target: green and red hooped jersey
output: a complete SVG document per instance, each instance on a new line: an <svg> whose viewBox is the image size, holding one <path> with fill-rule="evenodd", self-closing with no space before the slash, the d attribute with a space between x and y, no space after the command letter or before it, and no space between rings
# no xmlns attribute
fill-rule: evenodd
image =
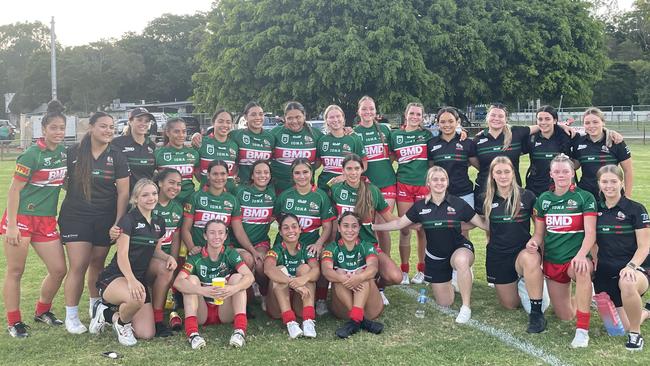
<svg viewBox="0 0 650 366"><path fill-rule="evenodd" d="M275 144L272 155L271 168L275 189L280 192L289 188L293 185L291 169L292 162L298 158L307 158L313 166L316 160L318 142L322 135L321 131L314 129L308 129L306 125L300 132L294 132L282 126L277 126L271 132L275 139Z"/></svg>
<svg viewBox="0 0 650 366"><path fill-rule="evenodd" d="M358 189L350 186L345 182L341 182L332 186L331 191L331 197L339 217L346 211L350 211L354 212L357 199L357 195ZM368 188L371 193L374 205L375 215L382 213L390 209L381 192L374 184L368 184ZM364 220L359 236L362 241L375 244L378 242L374 232L371 227L373 220Z"/></svg>
<svg viewBox="0 0 650 366"><path fill-rule="evenodd" d="M317 155L322 163L323 170L321 172L318 179L318 187L326 191L329 190L328 182L332 179L342 174L342 167L343 159L348 155L353 153L366 160L366 153L362 142L358 135L355 133L341 137L336 137L330 134L321 137L318 142Z"/></svg>
<svg viewBox="0 0 650 366"><path fill-rule="evenodd" d="M392 132L390 140L390 148L394 153L398 162L397 181L401 183L418 186L424 186L426 183L426 171L428 170L427 147L427 141L432 138L431 131L424 129L419 129L412 131L399 130Z"/></svg>
<svg viewBox="0 0 650 366"><path fill-rule="evenodd" d="M324 262L328 261L333 262L333 269L342 269L348 271L354 271L361 268L365 268L369 259L373 258L377 258L377 251L372 243L361 241L357 243L351 251L347 250L345 244L341 241L335 241L327 245L323 251L321 260Z"/></svg>
<svg viewBox="0 0 650 366"><path fill-rule="evenodd" d="M184 217L193 219L191 234L194 244L203 247L206 243L204 236L204 228L207 222L215 219L222 220L230 228L232 220L241 219L241 211L239 203L235 196L227 192L223 192L217 196L213 195L207 190L199 190L190 196L184 207ZM234 242L232 230L229 230L229 236L224 245L229 245Z"/></svg>
<svg viewBox="0 0 650 366"><path fill-rule="evenodd" d="M323 223L335 220L336 216L332 208L330 199L325 192L320 189L313 187L311 191L304 195L300 194L294 186L281 193L276 201L274 213L277 218L284 213L292 213L298 217L300 226L302 230L300 237L300 242L306 245L314 244L320 237L319 230Z"/></svg>
<svg viewBox="0 0 650 366"><path fill-rule="evenodd" d="M210 163L214 160L222 160L228 165L228 180L230 184L231 182L229 191L233 188L234 168L238 154L238 145L230 139L228 139L224 142L220 142L211 135L203 138L201 147L198 149L199 157L199 161L197 165L200 170L201 182L201 186L205 186L207 183L207 169Z"/></svg>
<svg viewBox="0 0 650 366"><path fill-rule="evenodd" d="M273 135L268 131L264 130L258 134L246 128L232 131L229 138L236 143L238 147L238 176L240 179L240 184L248 184L250 179L252 165L255 161L262 160L270 160L272 156L275 139Z"/></svg>
<svg viewBox="0 0 650 366"><path fill-rule="evenodd" d="M382 124L377 124L377 128L373 127L366 128L360 125L356 126L354 130L360 138L364 145L368 163L368 167L364 175L375 185L380 188L383 188L396 185L396 176L392 166L389 149L390 134L390 128Z"/></svg>
<svg viewBox="0 0 650 366"><path fill-rule="evenodd" d="M14 179L27 183L20 193L18 214L36 216L56 216L60 190L65 180L67 169L66 151L64 145L59 145L53 150L49 150L41 138L27 149L17 157L14 175Z"/></svg>
<svg viewBox="0 0 650 366"><path fill-rule="evenodd" d="M274 189L270 187L263 191L258 190L256 187L247 185L240 185L236 196L241 208L243 226L249 239L253 245L265 242L270 244L269 232L271 223L275 220L273 213L276 197Z"/></svg>
<svg viewBox="0 0 650 366"><path fill-rule="evenodd" d="M276 266L285 266L290 276L295 277L296 276L298 267L303 264L307 264L319 261L315 256L315 252L310 253L305 244L298 243L296 255L291 255L285 243L283 242L278 242L267 253L266 258L273 258L276 262Z"/></svg>
<svg viewBox="0 0 650 366"><path fill-rule="evenodd" d="M161 245L161 249L167 254L171 254L171 246L174 234L180 231L183 217L183 206L175 200L170 200L165 207L158 202L152 213L162 218L165 222L165 232L162 238Z"/></svg>
<svg viewBox="0 0 650 366"><path fill-rule="evenodd" d="M169 168L175 169L181 173L182 179L181 191L176 198L179 202L184 203L195 190L193 179L195 168L199 163L199 154L194 148L184 147L179 149L169 146L164 146L154 151L156 165L156 169Z"/></svg>
<svg viewBox="0 0 650 366"><path fill-rule="evenodd" d="M560 197L549 191L542 193L535 203L533 212L536 220L544 221L546 225L546 231L544 239L544 260L556 264L563 264L569 262L577 253L582 245L584 237L584 217L598 215L595 200L592 194L572 184L569 190Z"/></svg>

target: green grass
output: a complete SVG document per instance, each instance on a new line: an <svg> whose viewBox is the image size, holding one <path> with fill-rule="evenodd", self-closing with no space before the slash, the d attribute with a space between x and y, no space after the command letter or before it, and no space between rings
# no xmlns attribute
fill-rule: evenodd
<svg viewBox="0 0 650 366"><path fill-rule="evenodd" d="M169 365L206 363L215 364L264 364L275 363L319 365L324 364L362 365L370 363L400 365L442 364L497 365L543 364L543 360L529 355L469 326L460 326L454 323L453 318L429 306L426 318L422 320L414 318L416 300L396 286L385 290L391 302L380 319L386 325L384 333L377 336L362 332L348 340L335 339L334 330L342 322L329 316L317 319L318 338L314 340L301 339L289 341L282 323L268 319L255 304L256 319L250 321L246 348L238 350L225 347L231 332L230 325L212 326L202 331L209 345L201 351L191 351L182 333L170 338L139 342L137 346L130 348L120 346L111 331L96 337L88 335L75 336L67 334L63 328L51 328L33 322L30 317L37 297L41 279L45 272L43 265L32 250L29 257L22 287L22 305L23 319L32 327L29 339L17 340L0 333L0 365L17 364L39 365L78 364L152 364ZM486 285L484 264L485 252L485 235L475 229L470 236L476 246L477 258L474 268L476 276L472 299L473 319L489 326L503 330L557 358L563 363L581 365L615 365L650 364L650 350L634 354L623 349L624 337L608 337L596 312L592 313L591 345L585 350L571 350L568 346L573 336L574 322L561 322L547 310L548 330L540 335L530 335L524 332L527 318L523 310L509 311L500 308L493 290ZM635 183L634 198L650 207L650 153L644 145L632 144L634 159ZM0 162L0 191L6 191L11 177L13 161ZM125 356L121 360L111 361L102 357L101 352L114 350ZM64 312L62 291L54 302L54 311L63 318ZM87 324L87 293L85 293L79 308L82 321ZM528 163L526 157L522 161L521 171L525 173ZM0 258L0 268L5 271L5 258L3 254ZM5 207L6 199L3 194L0 198L0 207ZM0 304L0 317L4 320L4 305ZM412 264L416 263L416 250L412 250ZM650 341L647 323L642 328ZM397 258L397 245L393 244L393 257ZM458 298L452 309L459 309ZM395 232L392 241L397 243Z"/></svg>

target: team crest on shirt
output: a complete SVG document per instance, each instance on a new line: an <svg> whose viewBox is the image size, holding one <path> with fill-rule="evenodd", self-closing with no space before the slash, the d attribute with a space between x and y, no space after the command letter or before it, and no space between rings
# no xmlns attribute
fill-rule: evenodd
<svg viewBox="0 0 650 366"><path fill-rule="evenodd" d="M248 202L249 201L251 197L250 192L244 191L246 192L243 192L242 196L242 200L246 202Z"/></svg>
<svg viewBox="0 0 650 366"><path fill-rule="evenodd" d="M577 208L578 204L575 200L570 199L568 200L567 201L567 208L569 209L573 209Z"/></svg>
<svg viewBox="0 0 650 366"><path fill-rule="evenodd" d="M604 153L609 153L609 148L608 150L607 146L603 145L601 148L601 151Z"/></svg>
<svg viewBox="0 0 650 366"><path fill-rule="evenodd" d="M281 141L283 144L287 144L289 141L289 135L285 134L282 134L281 137Z"/></svg>
<svg viewBox="0 0 650 366"><path fill-rule="evenodd" d="M396 143L398 144L402 144L403 142L403 136L399 135L396 138Z"/></svg>
<svg viewBox="0 0 650 366"><path fill-rule="evenodd" d="M310 202L310 208L313 212L314 211L318 212L319 210L319 206L314 202Z"/></svg>
<svg viewBox="0 0 650 366"><path fill-rule="evenodd" d="M195 156L191 153L189 151L186 155L187 158L189 159L193 159L194 157Z"/></svg>
<svg viewBox="0 0 650 366"><path fill-rule="evenodd" d="M242 138L242 142L245 144L250 144L250 140L249 136L245 135L243 135Z"/></svg>
<svg viewBox="0 0 650 366"><path fill-rule="evenodd" d="M622 221L626 219L626 215L621 211L618 211L617 216L617 220Z"/></svg>
<svg viewBox="0 0 650 366"><path fill-rule="evenodd" d="M351 151L351 149L349 145L347 144L343 144L342 149L344 151L349 151L347 152Z"/></svg>
<svg viewBox="0 0 650 366"><path fill-rule="evenodd" d="M211 155L214 154L215 148L214 150L214 145L210 144L209 143L206 147L206 150L207 154Z"/></svg>
<svg viewBox="0 0 650 366"><path fill-rule="evenodd" d="M343 200L347 200L349 195L349 192L346 190L341 190L340 197Z"/></svg>
<svg viewBox="0 0 650 366"><path fill-rule="evenodd" d="M149 153L153 153L153 148L149 147L147 148L149 149L147 149Z"/></svg>
<svg viewBox="0 0 650 366"><path fill-rule="evenodd" d="M292 198L290 198L286 200L286 206L285 204L286 209L290 210L291 209L294 207L294 199Z"/></svg>
<svg viewBox="0 0 650 366"><path fill-rule="evenodd" d="M325 152L329 150L329 142L324 142L322 146L323 151Z"/></svg>
<svg viewBox="0 0 650 366"><path fill-rule="evenodd" d="M456 210L453 207L449 206L448 205L447 210L448 215L454 215L456 214Z"/></svg>
<svg viewBox="0 0 650 366"><path fill-rule="evenodd" d="M43 163L44 166L50 166L51 164L51 159L53 158L49 157L45 157L47 158L44 158Z"/></svg>
<svg viewBox="0 0 650 366"><path fill-rule="evenodd" d="M551 202L547 200L543 200L542 203L542 210L547 210L550 206Z"/></svg>
<svg viewBox="0 0 650 366"><path fill-rule="evenodd" d="M309 144L313 143L313 139L309 136L305 136L304 138L305 144Z"/></svg>
<svg viewBox="0 0 650 366"><path fill-rule="evenodd" d="M224 201L224 207L232 209L234 207L232 203L229 201Z"/></svg>
<svg viewBox="0 0 650 366"><path fill-rule="evenodd" d="M456 143L456 150L463 150L463 145L459 143Z"/></svg>
<svg viewBox="0 0 650 366"><path fill-rule="evenodd" d="M110 156L108 156L106 160L107 162L107 166L112 166L113 164L113 158Z"/></svg>
<svg viewBox="0 0 650 366"><path fill-rule="evenodd" d="M200 197L199 203L203 206L207 206L208 204L208 197Z"/></svg>
<svg viewBox="0 0 650 366"><path fill-rule="evenodd" d="M166 161L170 161L172 160L172 156L171 152L167 152L163 153L163 160Z"/></svg>
<svg viewBox="0 0 650 366"><path fill-rule="evenodd" d="M200 274L202 277L206 277L207 275L207 267L203 265L200 265L199 270L200 270Z"/></svg>
<svg viewBox="0 0 650 366"><path fill-rule="evenodd" d="M345 261L345 257L343 253L341 252L339 252L337 256L337 260L339 263L343 263Z"/></svg>

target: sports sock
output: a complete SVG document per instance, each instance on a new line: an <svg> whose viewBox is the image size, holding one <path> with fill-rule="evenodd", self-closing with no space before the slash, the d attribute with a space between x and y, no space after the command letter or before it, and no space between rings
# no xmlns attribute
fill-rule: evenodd
<svg viewBox="0 0 650 366"><path fill-rule="evenodd" d="M101 301L101 297L90 297L89 300L89 304L91 308L92 310L92 308L96 302Z"/></svg>
<svg viewBox="0 0 650 366"><path fill-rule="evenodd" d="M417 262L417 271L420 272L424 272L425 268L425 264L423 262L419 262L418 264Z"/></svg>
<svg viewBox="0 0 650 366"><path fill-rule="evenodd" d="M16 310L14 311L10 311L6 312L7 320L9 326L12 326L17 323L22 321L21 314L20 310Z"/></svg>
<svg viewBox="0 0 650 366"><path fill-rule="evenodd" d="M315 319L315 308L312 306L304 306L303 309L303 320L311 320Z"/></svg>
<svg viewBox="0 0 650 366"><path fill-rule="evenodd" d="M51 303L47 304L37 301L36 305L35 314L36 315L38 316L42 314L51 310L52 305Z"/></svg>
<svg viewBox="0 0 650 366"><path fill-rule="evenodd" d="M409 272L410 268L410 267L409 263L403 263L399 265L402 272L407 273Z"/></svg>
<svg viewBox="0 0 650 366"><path fill-rule="evenodd" d="M162 322L164 318L164 316L163 309L153 309L154 317L154 322L157 323Z"/></svg>
<svg viewBox="0 0 650 366"><path fill-rule="evenodd" d="M66 319L78 319L78 306L65 306L66 312Z"/></svg>
<svg viewBox="0 0 650 366"><path fill-rule="evenodd" d="M235 314L233 322L233 329L239 329L243 331L245 333L247 330L247 318L245 313L237 313L239 314Z"/></svg>
<svg viewBox="0 0 650 366"><path fill-rule="evenodd" d="M291 309L281 313L283 323L286 324L292 321L296 321L296 316L293 310L291 310Z"/></svg>
<svg viewBox="0 0 650 366"><path fill-rule="evenodd" d="M357 323L361 323L362 319L363 321L364 312L363 308L354 306L356 307L352 307L352 308L348 315L349 315L350 320L352 320Z"/></svg>
<svg viewBox="0 0 650 366"><path fill-rule="evenodd" d="M530 299L531 310L531 314L533 313L537 313L541 314L542 312L541 307L542 309L542 299Z"/></svg>
<svg viewBox="0 0 650 366"><path fill-rule="evenodd" d="M124 322L119 315L118 313L118 316L117 323L122 326L126 325L129 322Z"/></svg>
<svg viewBox="0 0 650 366"><path fill-rule="evenodd" d="M189 316L185 318L185 332L187 337L189 338L189 336L193 333L198 333L198 321L196 316Z"/></svg>
<svg viewBox="0 0 650 366"><path fill-rule="evenodd" d="M590 314L591 313L587 312L576 311L576 320L577 318L576 324L576 328L580 329L589 330L590 320Z"/></svg>

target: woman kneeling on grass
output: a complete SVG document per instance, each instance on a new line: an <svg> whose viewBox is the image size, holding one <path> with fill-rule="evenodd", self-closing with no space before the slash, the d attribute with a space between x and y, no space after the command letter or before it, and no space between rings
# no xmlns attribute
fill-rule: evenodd
<svg viewBox="0 0 650 366"><path fill-rule="evenodd" d="M300 243L299 239L301 231L298 218L292 214L285 214L279 220L279 234L282 238L282 242L278 243L267 253L264 265L265 273L271 281L269 296L267 302L267 312L271 317L276 319L281 317L283 322L287 327L290 338L294 339L303 335L312 338L316 337L314 304L316 283L320 275L319 263L314 252L307 251L307 246ZM302 330L296 321L296 312L303 317Z"/></svg>
<svg viewBox="0 0 650 366"><path fill-rule="evenodd" d="M331 243L323 250L321 267L324 277L332 283L332 311L337 317L349 319L345 324L336 330L336 335L341 338L346 338L362 329L375 334L383 332L383 324L368 319L376 319L383 310L384 306L378 289L374 280L378 270L378 263L377 254L373 244L368 242L360 241L359 234L362 224L360 217L354 212L349 211L342 214L338 222L341 239Z"/></svg>
<svg viewBox="0 0 650 366"><path fill-rule="evenodd" d="M206 244L199 253L189 257L177 277L174 283L175 288L183 294L183 299L185 315L185 331L192 349L202 348L206 344L204 339L199 335L198 324L208 325L232 322L234 330L229 342L230 346L239 347L244 346L247 327L246 308L247 300L246 291L252 284L254 280L253 274L236 250L223 245L228 236L228 228L225 222L218 220L211 220L206 223L204 230ZM213 280L224 277L226 284L222 287L213 286Z"/></svg>

